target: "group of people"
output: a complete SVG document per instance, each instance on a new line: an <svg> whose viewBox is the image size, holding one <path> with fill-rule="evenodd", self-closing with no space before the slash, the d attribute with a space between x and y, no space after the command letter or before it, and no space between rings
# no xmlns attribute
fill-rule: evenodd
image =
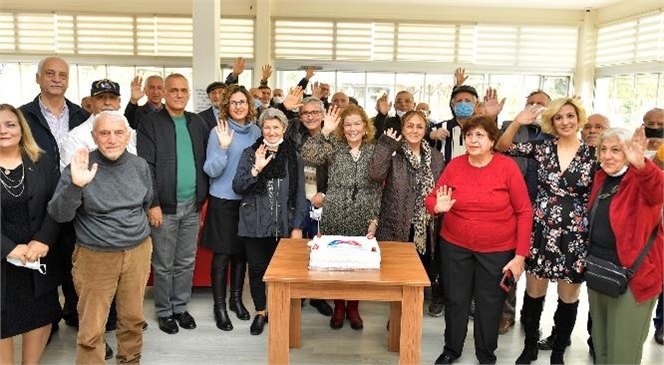
<svg viewBox="0 0 664 365"><path fill-rule="evenodd" d="M42 93L21 108L0 104L0 170L2 201L2 363L13 362L12 337L22 335L23 363L37 363L59 320L78 328L77 363L102 363L114 353L104 341L104 331L116 330L118 363L140 363L144 328L143 299L151 268L154 275L154 300L159 329L169 334L198 327L188 308L202 211L206 212L200 243L213 252L211 270L214 319L220 331L234 330L228 309L240 320L252 319L242 300L246 269L255 310L249 333L259 336L268 322L267 293L262 278L281 238L308 238L322 234L375 237L380 241L412 242L434 285L429 313L437 317L445 306L445 345L435 364L452 363L462 355L471 304L475 300L474 329L476 356L480 363L495 363L499 335L515 323L516 285L501 285L526 273L526 288L520 317L525 329L524 348L516 363L532 363L544 344L551 349L551 363L561 364L574 327L588 253L629 268L653 235L655 241L629 283L628 290L616 299L589 289L592 346L597 363L639 363L648 324L662 287L662 176L664 111L655 108L634 133L608 128L608 120L598 115L587 117L577 98L551 99L541 89L528 95L525 109L499 130L497 119L503 104L491 88L480 105L479 95L458 69L449 105L455 118L443 124L430 124L427 104L416 104L408 90L395 95L395 117L386 96L378 98L374 120L342 92L330 96L329 85L314 83L312 95L302 97L315 70L309 68L297 87L283 97L266 86L272 69L264 66L261 86L254 90L236 84L245 62L238 58L225 82L213 81L206 90L212 106L198 115L184 110L190 96L189 80L179 74L133 79L130 100L122 114L119 84L105 78L91 84L90 113L65 98L69 67L61 57L49 57L40 61L36 78ZM330 319L331 329L343 328L346 318L355 331L364 328L358 301L335 299L333 310L325 300L310 298L310 303ZM549 281L559 284L553 334L540 342L540 318ZM56 286L62 285L65 303L61 308ZM146 95L146 105L137 104Z"/></svg>

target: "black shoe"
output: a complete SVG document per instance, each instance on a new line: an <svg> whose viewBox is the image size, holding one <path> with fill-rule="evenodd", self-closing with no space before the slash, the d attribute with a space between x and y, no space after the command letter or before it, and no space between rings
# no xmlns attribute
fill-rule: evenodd
<svg viewBox="0 0 664 365"><path fill-rule="evenodd" d="M108 360L112 358L114 354L113 350L106 342L105 347L105 359Z"/></svg>
<svg viewBox="0 0 664 365"><path fill-rule="evenodd" d="M538 349L544 351L548 351L552 350L552 345L556 335L552 334L546 338L539 341L537 345ZM569 347L571 344L571 339L567 342L566 347Z"/></svg>
<svg viewBox="0 0 664 365"><path fill-rule="evenodd" d="M178 326L176 321L173 317L169 316L167 317L158 317L159 329L168 334L175 334L179 332Z"/></svg>
<svg viewBox="0 0 664 365"><path fill-rule="evenodd" d="M74 328L79 328L79 321L77 317L67 317L69 318L64 318L64 321L66 325Z"/></svg>
<svg viewBox="0 0 664 365"><path fill-rule="evenodd" d="M656 329L654 337L655 341L660 345L664 345L664 339L663 330L664 326L660 326L660 327Z"/></svg>
<svg viewBox="0 0 664 365"><path fill-rule="evenodd" d="M331 307L325 300L317 299L310 299L310 305L316 308L320 314L325 315L323 316L331 317L333 313L333 309Z"/></svg>
<svg viewBox="0 0 664 365"><path fill-rule="evenodd" d="M447 353L443 352L435 361L434 364L438 365L439 364L452 364L455 360L454 358Z"/></svg>
<svg viewBox="0 0 664 365"><path fill-rule="evenodd" d="M438 317L442 316L444 307L443 304L433 303L431 303L428 308L428 314L433 317Z"/></svg>
<svg viewBox="0 0 664 365"><path fill-rule="evenodd" d="M250 331L251 335L259 335L263 332L265 324L269 321L268 320L267 316L259 314L255 316L253 321L250 327Z"/></svg>
<svg viewBox="0 0 664 365"><path fill-rule="evenodd" d="M238 291L231 291L231 295L229 301L229 305L228 309L233 312L235 312L238 319L243 320L248 320L251 318L250 314L244 305L242 301L241 293Z"/></svg>
<svg viewBox="0 0 664 365"><path fill-rule="evenodd" d="M148 324L147 322L143 322L142 329L142 331L146 331L148 328Z"/></svg>
<svg viewBox="0 0 664 365"><path fill-rule="evenodd" d="M179 313L175 313L174 312L173 317L177 322L181 328L191 330L197 328L196 322L195 321L193 317L186 311L185 312Z"/></svg>
<svg viewBox="0 0 664 365"><path fill-rule="evenodd" d="M224 331L229 331L233 330L233 326L231 322L225 307L225 302L219 306L215 305L213 312L217 328Z"/></svg>

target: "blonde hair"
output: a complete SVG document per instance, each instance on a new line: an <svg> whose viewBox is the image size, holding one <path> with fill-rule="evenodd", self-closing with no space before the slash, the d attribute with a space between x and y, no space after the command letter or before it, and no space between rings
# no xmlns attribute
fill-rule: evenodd
<svg viewBox="0 0 664 365"><path fill-rule="evenodd" d="M0 104L0 111L8 111L14 114L17 118L21 131L22 136L19 142L19 147L20 151L25 153L32 162L35 163L39 160L40 155L44 152L37 144L32 134L29 126L21 111L9 104Z"/></svg>
<svg viewBox="0 0 664 365"><path fill-rule="evenodd" d="M344 121L346 117L353 115L359 115L365 125L365 134L362 138L362 143L373 143L375 138L375 128L372 122L368 117L365 111L360 107L353 104L349 104L348 106L343 109L339 117L340 118L340 122L337 128L334 133L337 140L340 141L346 141L346 138L344 134Z"/></svg>
<svg viewBox="0 0 664 365"><path fill-rule="evenodd" d="M578 121L577 130L581 130L587 122L587 115L585 109L581 105L578 100L571 98L559 98L550 102L546 110L541 114L542 118L541 127L542 131L551 135L558 136L553 125L552 118L564 105L570 105L574 107L576 112Z"/></svg>

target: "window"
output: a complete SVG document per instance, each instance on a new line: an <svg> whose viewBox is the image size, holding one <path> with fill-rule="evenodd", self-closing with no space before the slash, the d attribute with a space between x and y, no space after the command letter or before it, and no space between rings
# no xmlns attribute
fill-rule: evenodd
<svg viewBox="0 0 664 365"><path fill-rule="evenodd" d="M628 21L598 27L597 44L595 62L597 68L601 68L623 64L630 64L644 62L664 61L664 11L657 14L645 16Z"/></svg>
<svg viewBox="0 0 664 365"><path fill-rule="evenodd" d="M646 74L631 74L597 78L596 83L594 111L605 115L610 119L612 127L620 127L632 130L642 124L643 114L654 107L664 105L664 73L648 73Z"/></svg>

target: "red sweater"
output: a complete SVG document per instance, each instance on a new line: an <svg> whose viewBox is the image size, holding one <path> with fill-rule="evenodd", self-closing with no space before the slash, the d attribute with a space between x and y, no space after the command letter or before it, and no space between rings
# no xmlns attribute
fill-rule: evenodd
<svg viewBox="0 0 664 365"><path fill-rule="evenodd" d="M609 210L609 222L615 236L617 253L621 264L625 267L631 267L645 246L655 226L659 224L658 233L648 254L635 274L629 282L629 286L638 304L659 295L662 290L663 278L663 255L664 237L661 224L664 199L663 189L664 185L664 173L650 160L646 158L646 166L638 170L631 165L620 182L617 193L613 197ZM590 211L600 188L606 179L606 173L600 169L595 174L594 183L588 203L588 211Z"/></svg>
<svg viewBox="0 0 664 365"><path fill-rule="evenodd" d="M532 208L525 183L519 168L511 158L495 153L491 161L486 167L478 168L470 165L467 154L454 158L444 170L434 190L427 197L425 201L426 208L432 216L436 201L436 192L439 187L445 185L453 188L452 197L456 202L449 212L445 213L440 235L447 241L464 248L479 252L496 252L516 249L516 255L528 256L532 226Z"/></svg>

